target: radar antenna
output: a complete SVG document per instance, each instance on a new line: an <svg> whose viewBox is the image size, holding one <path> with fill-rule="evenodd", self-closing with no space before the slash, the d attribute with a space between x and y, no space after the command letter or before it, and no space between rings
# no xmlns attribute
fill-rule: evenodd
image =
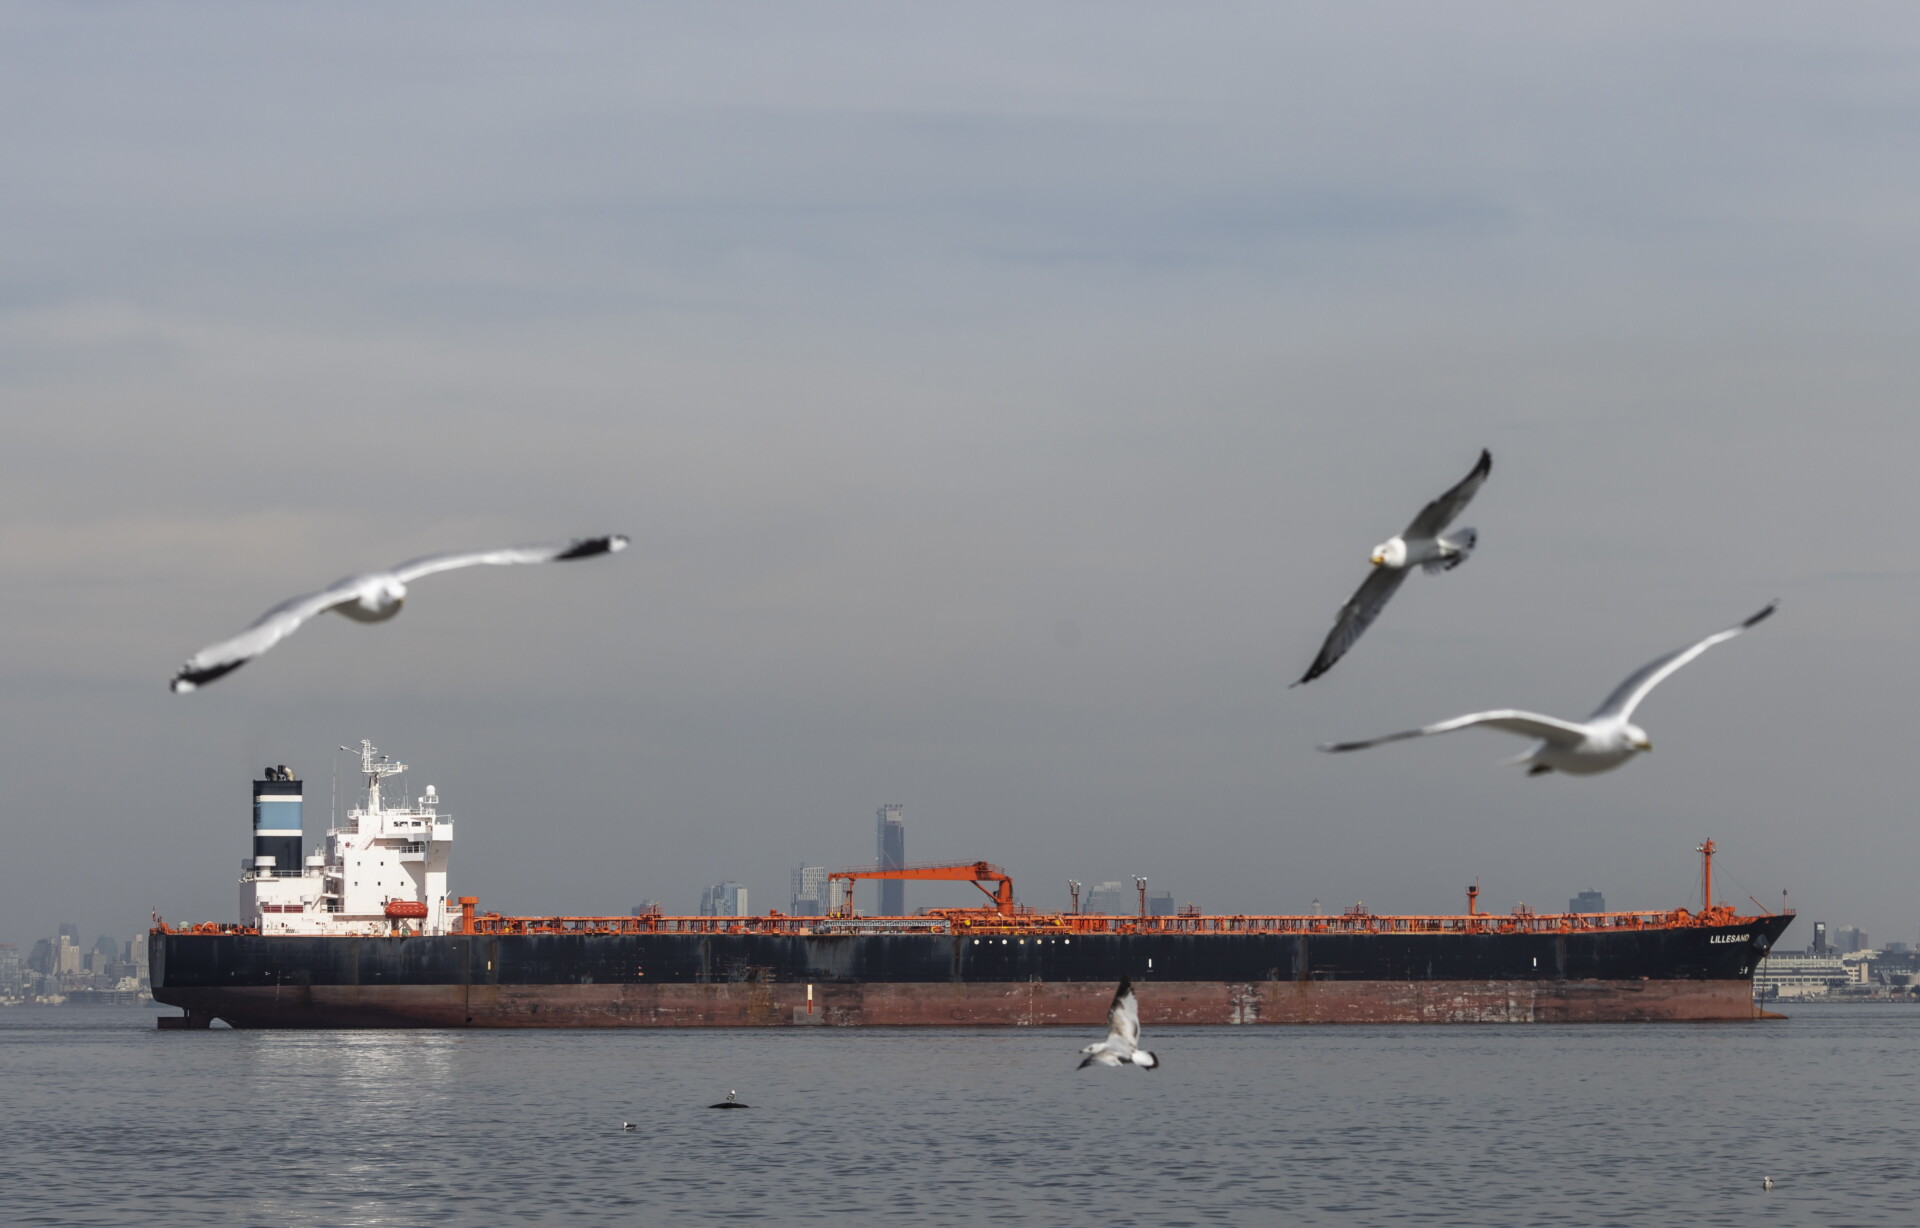
<svg viewBox="0 0 1920 1228"><path fill-rule="evenodd" d="M406 764L391 760L390 756L379 752L369 740L361 739L362 772L367 778L367 794L366 811L370 814L377 814L383 809L381 800L380 783L385 777L399 774L408 769Z"/></svg>

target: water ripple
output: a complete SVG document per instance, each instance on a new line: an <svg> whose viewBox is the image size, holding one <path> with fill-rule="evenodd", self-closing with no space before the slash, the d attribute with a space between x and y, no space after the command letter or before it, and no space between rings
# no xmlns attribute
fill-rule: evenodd
<svg viewBox="0 0 1920 1228"><path fill-rule="evenodd" d="M0 1010L0 1154L8 1157L8 1223L70 1226L185 1224L346 1228L460 1224L980 1224L1099 1221L1120 1225L1630 1225L1654 1222L1749 1226L1900 1222L1920 1174L1920 1125L1908 1111L1920 1007L1801 1007L1789 1022L1747 1025L1160 1029L1155 1048L1179 1061L1161 1073L1074 1069L1078 1032L1047 1030L347 1033L154 1032L150 1013L119 1008ZM731 1087L755 1107L732 1114L705 1109Z"/></svg>

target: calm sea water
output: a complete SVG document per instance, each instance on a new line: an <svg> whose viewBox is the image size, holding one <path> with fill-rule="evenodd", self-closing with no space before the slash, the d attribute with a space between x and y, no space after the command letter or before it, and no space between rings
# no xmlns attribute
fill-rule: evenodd
<svg viewBox="0 0 1920 1228"><path fill-rule="evenodd" d="M751 1219L773 1224L1508 1225L1878 1225L1920 1220L1920 1006L1797 1007L1788 1022L1720 1025L1148 1029L1163 1071L1075 1069L1079 1030L991 1030L382 1033L156 1032L151 1009L0 1009L0 1222L23 1225L680 1225ZM751 1111L710 1111L734 1087Z"/></svg>

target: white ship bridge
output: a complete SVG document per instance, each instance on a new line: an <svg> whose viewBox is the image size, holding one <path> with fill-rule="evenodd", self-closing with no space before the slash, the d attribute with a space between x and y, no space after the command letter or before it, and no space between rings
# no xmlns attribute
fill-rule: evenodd
<svg viewBox="0 0 1920 1228"><path fill-rule="evenodd" d="M240 884L240 922L265 934L442 934L450 931L446 871L453 837L453 818L440 811L435 787L429 784L411 805L388 805L381 782L408 770L363 739L360 751L365 790L361 803L327 831L325 851L301 855L301 783L286 768L268 769L267 779L255 782L255 855L246 862ZM452 906L451 920L458 921L458 906Z"/></svg>

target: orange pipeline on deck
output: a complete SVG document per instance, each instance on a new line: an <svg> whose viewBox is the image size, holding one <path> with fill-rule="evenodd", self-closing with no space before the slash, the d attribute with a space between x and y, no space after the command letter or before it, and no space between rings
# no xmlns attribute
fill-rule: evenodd
<svg viewBox="0 0 1920 1228"><path fill-rule="evenodd" d="M949 932L1025 934L1210 934L1287 933L1310 934L1549 934L1737 925L1757 919L1723 904L1703 911L1536 914L1522 905L1511 914L1429 915L1250 915L1137 916L1022 912L1007 918L990 909L933 909L922 915L904 917L680 916L508 916L496 913L474 915L459 932L480 935L555 933L622 934L682 933L803 934L846 932ZM236 927L203 926L171 932L249 932Z"/></svg>

